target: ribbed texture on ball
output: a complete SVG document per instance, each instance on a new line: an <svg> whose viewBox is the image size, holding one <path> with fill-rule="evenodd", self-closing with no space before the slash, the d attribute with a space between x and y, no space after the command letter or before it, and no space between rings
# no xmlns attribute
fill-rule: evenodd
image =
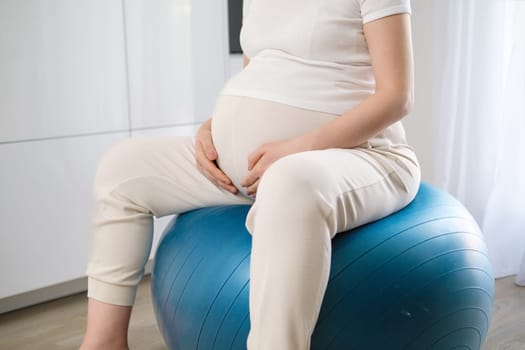
<svg viewBox="0 0 525 350"><path fill-rule="evenodd" d="M312 349L360 349L479 349L485 337L491 317L494 288L494 280L484 241L477 225L463 206L449 195L423 183L414 201L404 209L385 218L337 236L333 241L332 261L330 279L317 325L312 338ZM251 238L243 225L249 206L225 206L197 210L181 215L167 229L157 251L152 276L152 296L159 327L170 349L190 350L195 349L246 349L246 339L249 329L248 294L250 248Z"/></svg>

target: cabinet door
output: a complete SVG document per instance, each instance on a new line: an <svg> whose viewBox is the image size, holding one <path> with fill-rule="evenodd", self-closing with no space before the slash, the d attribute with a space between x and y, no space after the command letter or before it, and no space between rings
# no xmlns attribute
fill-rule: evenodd
<svg viewBox="0 0 525 350"><path fill-rule="evenodd" d="M128 119L122 2L118 0L42 0L2 0L0 4L0 142L41 138L106 131L128 130Z"/></svg>
<svg viewBox="0 0 525 350"><path fill-rule="evenodd" d="M229 61L227 7L227 1L197 0L191 0L192 64L192 70L193 74L195 107L194 112L197 120L201 121L206 119L211 116L216 99L225 82L230 77L229 68Z"/></svg>
<svg viewBox="0 0 525 350"><path fill-rule="evenodd" d="M125 0L126 27L129 73L131 124L133 129L148 128L162 126L179 126L207 119L212 113L216 98L229 74L229 61L227 35L226 2L207 0Z"/></svg>
<svg viewBox="0 0 525 350"><path fill-rule="evenodd" d="M129 68L129 76L131 119L131 127L135 129L186 124L193 122L195 118L193 108L194 96L193 92L191 46L191 8L190 1L156 0L125 0L127 57Z"/></svg>
<svg viewBox="0 0 525 350"><path fill-rule="evenodd" d="M0 299L24 292L79 278L85 275L88 246L88 232L90 225L92 201L92 184L98 160L106 148L111 144L128 136L128 133L78 137L0 145L0 161L2 168L0 175L0 219L2 230L0 237L0 275L4 277L0 287Z"/></svg>

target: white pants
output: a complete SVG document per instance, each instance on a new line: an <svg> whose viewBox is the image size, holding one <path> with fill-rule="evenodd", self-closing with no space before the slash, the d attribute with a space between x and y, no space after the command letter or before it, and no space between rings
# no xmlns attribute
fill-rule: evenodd
<svg viewBox="0 0 525 350"><path fill-rule="evenodd" d="M331 240L335 234L383 217L407 205L415 196L420 180L419 166L411 148L405 145L403 127L397 123L357 149L331 149L293 154L276 161L263 175L257 193L257 198L248 215L246 225L253 238L250 279L250 307L251 327L248 343L249 350L291 350L308 349L328 280L331 254ZM132 305L151 247L153 224L152 216L160 217L201 207L225 204L252 204L253 200L241 194L234 195L217 187L196 169L193 137L129 138L110 148L100 161L94 185L95 203L90 256L87 273L89 278L89 297L111 304ZM240 190L240 180L247 174L247 157L259 144L293 137L325 123L337 116L246 97L220 96L212 120L212 134L219 156L218 164Z"/></svg>

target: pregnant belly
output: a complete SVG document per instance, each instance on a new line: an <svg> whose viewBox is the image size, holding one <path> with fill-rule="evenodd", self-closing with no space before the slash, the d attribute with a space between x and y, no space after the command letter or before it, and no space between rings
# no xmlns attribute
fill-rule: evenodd
<svg viewBox="0 0 525 350"><path fill-rule="evenodd" d="M289 139L321 126L337 116L330 114L303 109L274 102L247 97L221 95L217 101L212 119L212 133L213 141L218 153L218 164L239 190L244 193L240 182L248 174L248 157L256 148L265 143Z"/></svg>

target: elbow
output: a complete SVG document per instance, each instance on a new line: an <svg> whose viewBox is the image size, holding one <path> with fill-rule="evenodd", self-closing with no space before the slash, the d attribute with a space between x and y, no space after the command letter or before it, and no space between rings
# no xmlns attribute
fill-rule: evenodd
<svg viewBox="0 0 525 350"><path fill-rule="evenodd" d="M412 112L414 99L413 96L413 91L407 91L399 90L390 94L391 98L391 110L393 115L392 117L397 120L401 119L407 115Z"/></svg>
<svg viewBox="0 0 525 350"><path fill-rule="evenodd" d="M413 94L414 93L410 92L409 93L401 95L398 100L397 105L398 103L399 113L399 119L403 118L404 117L412 112L414 101Z"/></svg>
<svg viewBox="0 0 525 350"><path fill-rule="evenodd" d="M413 97L413 90L406 88L400 88L397 86L393 86L390 88L376 91L376 95L379 95L385 106L388 110L389 118L392 122L398 121L407 115L412 112L414 98Z"/></svg>

